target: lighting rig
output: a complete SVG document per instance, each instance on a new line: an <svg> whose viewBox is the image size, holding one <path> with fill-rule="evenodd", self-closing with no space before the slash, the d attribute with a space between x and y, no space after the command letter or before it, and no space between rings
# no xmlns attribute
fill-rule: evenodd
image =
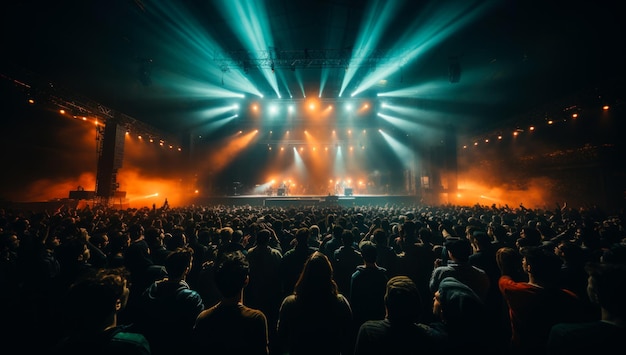
<svg viewBox="0 0 626 355"><path fill-rule="evenodd" d="M140 135L153 138L157 141L164 142L167 135L152 126L88 98L83 97L49 82L33 85L24 81L16 79L8 75L0 74L2 78L9 81L18 90L22 91L31 103L53 108L77 119L94 119L96 123L97 170L95 191L70 191L70 198L87 199L95 199L99 204L108 205L112 198L125 198L125 191L119 191L119 184L116 178L118 169L122 167L124 144L124 139L127 132L135 132ZM167 141L174 141L172 138Z"/></svg>

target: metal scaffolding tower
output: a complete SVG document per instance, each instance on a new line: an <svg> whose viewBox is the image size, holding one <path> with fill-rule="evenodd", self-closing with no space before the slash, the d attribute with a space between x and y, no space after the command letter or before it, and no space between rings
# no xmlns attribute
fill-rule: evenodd
<svg viewBox="0 0 626 355"><path fill-rule="evenodd" d="M52 107L76 118L93 118L97 120L96 130L97 170L96 175L95 198L99 204L109 205L113 198L125 198L125 191L119 191L119 184L117 180L117 172L122 166L124 147L124 140L126 132L135 132L150 138L154 137L162 141L167 135L154 127L125 114L116 111L95 101L81 96L48 82L44 84L34 85L0 73L1 78L11 81L16 88L23 91L28 96L36 96L37 102Z"/></svg>

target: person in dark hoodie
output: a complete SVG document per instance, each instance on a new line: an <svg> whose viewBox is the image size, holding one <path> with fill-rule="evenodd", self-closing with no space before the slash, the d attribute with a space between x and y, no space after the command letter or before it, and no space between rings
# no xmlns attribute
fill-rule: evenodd
<svg viewBox="0 0 626 355"><path fill-rule="evenodd" d="M366 321L361 325L357 334L354 355L401 354L440 354L440 333L423 323L419 323L422 317L423 306L419 291L414 281L405 275L398 275L387 280L384 301L386 313L384 319Z"/></svg>
<svg viewBox="0 0 626 355"><path fill-rule="evenodd" d="M186 278L191 268L193 260L193 250L189 247L180 247L169 253L165 260L165 266L168 276L161 280L154 282L143 292L137 305L136 331L145 335L149 342L153 354L183 354L187 352L190 345L191 333L197 317L205 308L200 294L196 291L191 289L187 283Z"/></svg>
<svg viewBox="0 0 626 355"><path fill-rule="evenodd" d="M438 338L441 342L444 353L454 353L467 352L472 349L476 352L479 348L482 354L497 354L498 344L493 341L493 330L489 321L487 308L481 299L470 287L453 277L445 277L439 284L439 288L435 293L433 301L433 313L436 319L429 327L440 334Z"/></svg>

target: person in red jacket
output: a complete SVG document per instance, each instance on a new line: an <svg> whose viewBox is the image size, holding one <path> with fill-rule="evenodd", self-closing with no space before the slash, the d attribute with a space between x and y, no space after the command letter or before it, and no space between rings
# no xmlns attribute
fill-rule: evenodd
<svg viewBox="0 0 626 355"><path fill-rule="evenodd" d="M511 326L511 354L534 354L545 353L548 336L553 325L562 322L573 322L583 320L585 314L582 301L572 292L558 287L556 279L561 266L561 260L550 250L536 246L522 247L519 251L522 262L522 269L527 276L527 280L519 281L514 278L518 267L519 257L514 249L506 247L500 248L496 255L497 261L502 275L499 280L498 285L508 308Z"/></svg>

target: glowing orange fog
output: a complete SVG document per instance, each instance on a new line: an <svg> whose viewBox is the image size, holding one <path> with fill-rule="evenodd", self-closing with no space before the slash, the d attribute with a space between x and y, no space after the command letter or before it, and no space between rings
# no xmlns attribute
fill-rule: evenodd
<svg viewBox="0 0 626 355"><path fill-rule="evenodd" d="M524 190L515 189L504 186L487 186L479 180L472 180L465 175L464 181L458 184L459 189L457 196L445 196L449 200L442 203L451 203L457 205L466 205L468 206L477 204L489 206L495 204L498 208L507 205L512 208L518 208L522 203L524 207L535 209L536 208L547 208L552 209L557 201L552 198L550 190L552 183L549 179L541 178L537 178L530 181Z"/></svg>
<svg viewBox="0 0 626 355"><path fill-rule="evenodd" d="M257 131L253 131L246 134L232 138L225 143L225 146L211 153L209 160L211 163L211 167L217 171L221 170L230 162L235 159L237 155L249 145L258 132Z"/></svg>

